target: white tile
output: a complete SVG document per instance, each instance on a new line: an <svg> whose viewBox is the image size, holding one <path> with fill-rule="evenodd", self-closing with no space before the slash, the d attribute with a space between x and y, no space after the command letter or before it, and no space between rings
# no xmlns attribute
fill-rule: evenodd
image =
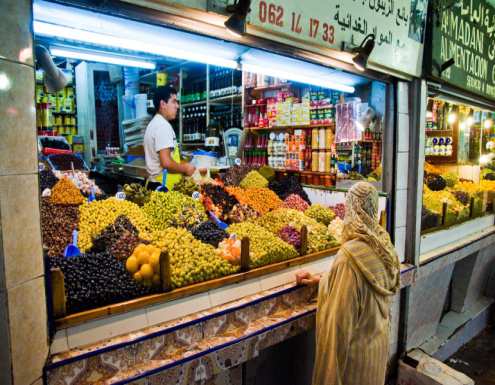
<svg viewBox="0 0 495 385"><path fill-rule="evenodd" d="M407 196L408 192L407 188L402 190L396 190L395 213L395 227L402 227L406 226L407 210Z"/></svg>
<svg viewBox="0 0 495 385"><path fill-rule="evenodd" d="M405 258L405 245L406 231L406 227L396 227L395 232L395 247L399 257L400 261L400 262L404 262Z"/></svg>
<svg viewBox="0 0 495 385"><path fill-rule="evenodd" d="M399 82L398 85L397 93L398 103L398 113L408 114L409 112L409 96L408 83L404 82Z"/></svg>
<svg viewBox="0 0 495 385"><path fill-rule="evenodd" d="M128 333L139 330L147 326L147 317L144 309L131 312L90 322L67 329L68 340L69 348L71 349L111 338L112 337Z"/></svg>
<svg viewBox="0 0 495 385"><path fill-rule="evenodd" d="M260 282L262 290L269 290L276 287L290 283L295 283L296 279L295 276L298 271L304 270L304 266L298 266L294 267L260 277Z"/></svg>
<svg viewBox="0 0 495 385"><path fill-rule="evenodd" d="M68 343L67 332L66 330L59 330L61 331L57 331L53 339L52 343L50 347L50 354L55 354L68 351L69 349Z"/></svg>
<svg viewBox="0 0 495 385"><path fill-rule="evenodd" d="M222 288L216 289L209 292L210 300L212 307L216 306L239 299L249 295L252 295L261 291L262 291L260 280L257 278L248 281L226 286Z"/></svg>
<svg viewBox="0 0 495 385"><path fill-rule="evenodd" d="M398 116L397 132L398 140L398 152L409 152L409 115L407 114L399 113Z"/></svg>
<svg viewBox="0 0 495 385"><path fill-rule="evenodd" d="M197 295L191 296L186 298L173 301L163 304L151 307L146 310L148 321L150 326L189 315L198 312L205 310L211 307L210 300L208 293L202 293Z"/></svg>
<svg viewBox="0 0 495 385"><path fill-rule="evenodd" d="M408 159L409 153L398 153L397 156L397 161L396 168L397 166L396 185L396 189L407 189L408 177Z"/></svg>

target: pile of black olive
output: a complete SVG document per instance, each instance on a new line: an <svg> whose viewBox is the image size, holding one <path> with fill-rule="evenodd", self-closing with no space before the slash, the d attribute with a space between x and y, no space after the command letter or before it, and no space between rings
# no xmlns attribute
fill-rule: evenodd
<svg viewBox="0 0 495 385"><path fill-rule="evenodd" d="M311 202L307 194L303 189L299 181L297 176L293 175L289 175L284 177L279 180L274 180L269 183L269 188L273 191L278 195L280 199L285 200L289 195L294 194L298 195L308 203L311 204Z"/></svg>
<svg viewBox="0 0 495 385"><path fill-rule="evenodd" d="M198 225L192 229L192 233L195 238L203 242L211 245L218 248L218 244L224 239L228 237L228 235L225 231L221 229L215 224L209 221L207 221Z"/></svg>
<svg viewBox="0 0 495 385"><path fill-rule="evenodd" d="M54 175L52 171L48 169L39 172L39 183L40 191L43 192L46 188L51 189L58 182L58 178Z"/></svg>
<svg viewBox="0 0 495 385"><path fill-rule="evenodd" d="M67 309L69 313L78 312L135 298L152 293L153 289L145 287L133 279L127 271L123 262L119 261L107 253L89 253L78 257L68 258L53 258L49 259L51 267L57 267L61 269L65 277L65 288L67 299Z"/></svg>

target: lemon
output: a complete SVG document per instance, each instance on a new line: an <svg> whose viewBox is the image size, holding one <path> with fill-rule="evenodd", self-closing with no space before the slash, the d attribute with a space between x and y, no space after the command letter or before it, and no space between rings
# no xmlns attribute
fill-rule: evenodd
<svg viewBox="0 0 495 385"><path fill-rule="evenodd" d="M134 257L132 256L128 258L126 262L126 267L127 271L133 274L137 272L139 267L138 264L138 260Z"/></svg>
<svg viewBox="0 0 495 385"><path fill-rule="evenodd" d="M142 275L139 271L135 273L134 273L133 277L136 281L141 282L143 279Z"/></svg>
<svg viewBox="0 0 495 385"><path fill-rule="evenodd" d="M142 249L136 252L136 257L139 264L139 265L148 264L149 262L149 254L147 250L146 249Z"/></svg>
<svg viewBox="0 0 495 385"><path fill-rule="evenodd" d="M153 269L150 264L146 263L141 266L140 271L141 274L144 279L147 280L151 279L153 275Z"/></svg>

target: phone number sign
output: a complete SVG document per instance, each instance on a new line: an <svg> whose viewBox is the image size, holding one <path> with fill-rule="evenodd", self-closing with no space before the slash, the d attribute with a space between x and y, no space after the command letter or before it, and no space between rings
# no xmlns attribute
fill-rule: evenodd
<svg viewBox="0 0 495 385"><path fill-rule="evenodd" d="M256 35L285 43L296 42L308 49L320 52L322 48L340 50L343 41L347 47L354 47L360 44L368 34L374 34L376 44L370 59L371 63L410 75L420 76L423 51L423 37L427 6L427 0L329 0L325 1L313 0L300 1L278 0L253 0L248 20L249 25L253 27L248 31Z"/></svg>

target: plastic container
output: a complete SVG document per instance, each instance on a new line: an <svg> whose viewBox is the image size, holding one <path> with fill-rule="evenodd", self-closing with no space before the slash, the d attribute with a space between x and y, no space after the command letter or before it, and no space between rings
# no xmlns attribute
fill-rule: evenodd
<svg viewBox="0 0 495 385"><path fill-rule="evenodd" d="M217 160L217 153L200 150L198 150L193 152L193 159L191 163L196 167L199 168L211 168L216 166Z"/></svg>
<svg viewBox="0 0 495 385"><path fill-rule="evenodd" d="M138 119L144 117L148 115L147 110L147 94L136 94L135 96L134 94L135 109L136 119Z"/></svg>

